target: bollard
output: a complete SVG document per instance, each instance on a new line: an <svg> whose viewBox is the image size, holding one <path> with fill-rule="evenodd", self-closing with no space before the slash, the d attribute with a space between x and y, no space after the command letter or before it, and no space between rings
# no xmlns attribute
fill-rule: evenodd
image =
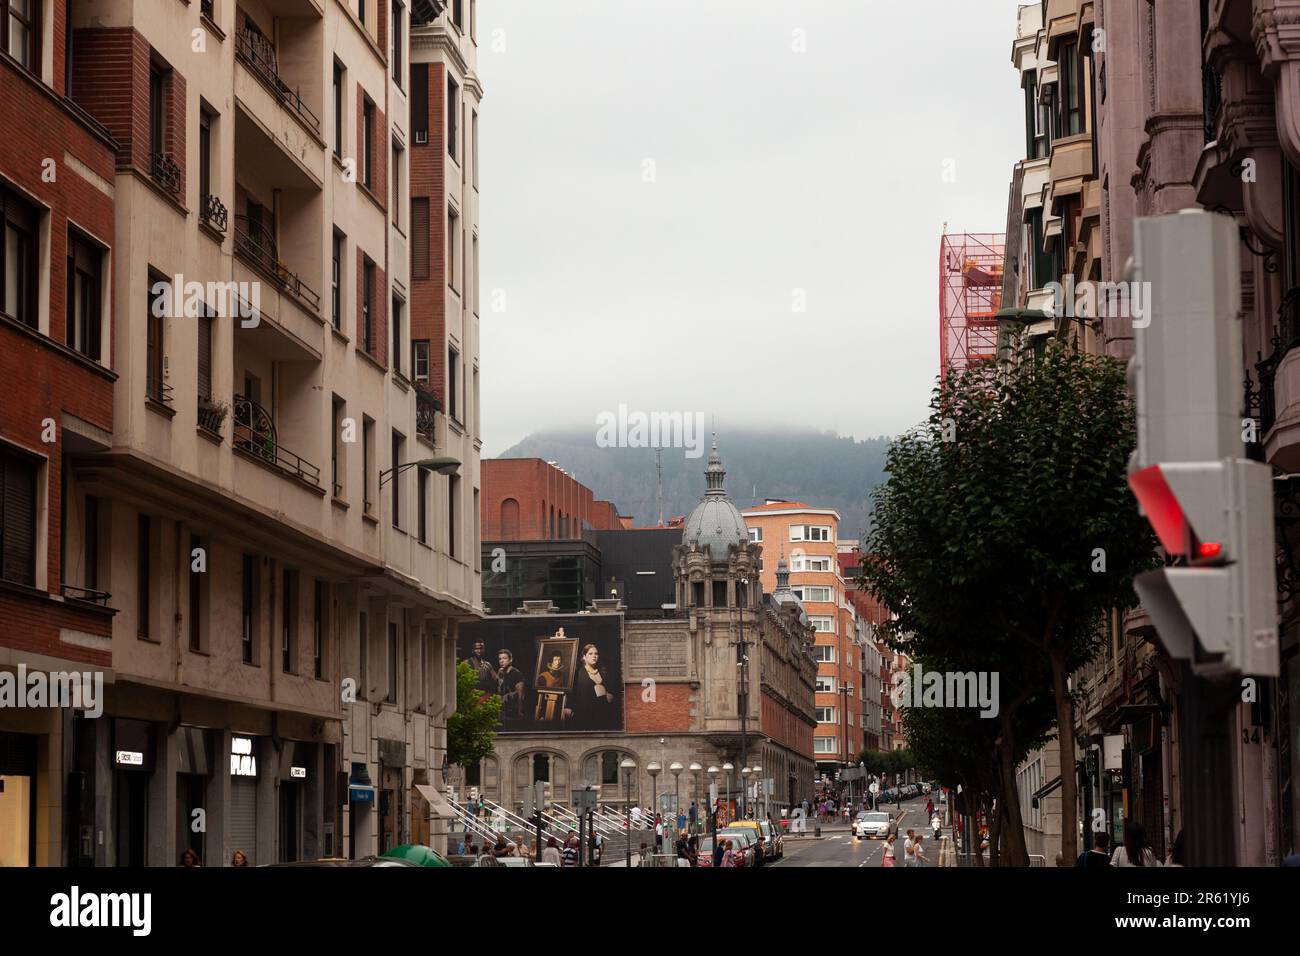
<svg viewBox="0 0 1300 956"><path fill-rule="evenodd" d="M814 831L814 838L820 838L820 826L815 826Z"/></svg>

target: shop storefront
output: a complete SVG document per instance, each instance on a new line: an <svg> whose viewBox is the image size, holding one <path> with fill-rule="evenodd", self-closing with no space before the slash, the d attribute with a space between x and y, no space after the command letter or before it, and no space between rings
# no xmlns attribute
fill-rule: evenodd
<svg viewBox="0 0 1300 956"><path fill-rule="evenodd" d="M149 781L155 765L155 729L151 722L115 717L113 728L112 755L113 861L116 866L134 867L147 865L149 806Z"/></svg>
<svg viewBox="0 0 1300 956"><path fill-rule="evenodd" d="M0 733L0 867L35 867L37 767L37 736L13 733Z"/></svg>
<svg viewBox="0 0 1300 956"><path fill-rule="evenodd" d="M208 863L206 840L207 822L206 818L207 790L211 783L214 766L212 740L210 731L192 727L180 727L173 737L177 749L176 764L176 847L177 861L186 848L193 850L203 862Z"/></svg>
<svg viewBox="0 0 1300 956"><path fill-rule="evenodd" d="M282 748L279 781L278 814L278 842L280 862L295 862L304 858L305 817L310 769L314 767L315 744L287 740Z"/></svg>
<svg viewBox="0 0 1300 956"><path fill-rule="evenodd" d="M230 807L227 822L229 836L227 842L231 852L243 852L250 866L257 866L258 773L257 738L235 735L230 738L229 770L230 776Z"/></svg>

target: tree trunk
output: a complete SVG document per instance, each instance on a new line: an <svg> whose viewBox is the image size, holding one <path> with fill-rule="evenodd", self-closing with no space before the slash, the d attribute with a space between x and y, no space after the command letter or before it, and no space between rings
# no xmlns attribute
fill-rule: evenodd
<svg viewBox="0 0 1300 956"><path fill-rule="evenodd" d="M981 868L985 865L983 858L979 851L979 839L978 822L979 802L973 791L967 789L963 795L965 799L967 818L965 831L967 840L967 851L973 865Z"/></svg>
<svg viewBox="0 0 1300 956"><path fill-rule="evenodd" d="M1065 651L1052 651L1051 658L1053 691L1057 717L1062 809L1061 819L1062 857L1067 865L1079 856L1078 835L1077 778L1075 770L1075 744L1073 724L1073 701L1067 685Z"/></svg>
<svg viewBox="0 0 1300 956"><path fill-rule="evenodd" d="M1000 775L1000 791L998 797L1006 815L1005 840L1006 860L1004 866L1028 867L1029 862L1019 803L1019 796L1016 781L1016 768L1014 763L1015 743L1010 709L1003 709L998 716L1001 732L998 741L998 755Z"/></svg>
<svg viewBox="0 0 1300 956"><path fill-rule="evenodd" d="M990 849L990 867L997 867L1001 865L1001 850L1000 839L1004 828L1005 816L1003 808L1003 800L997 800L996 812L990 812L989 816L990 822L990 833L989 837Z"/></svg>

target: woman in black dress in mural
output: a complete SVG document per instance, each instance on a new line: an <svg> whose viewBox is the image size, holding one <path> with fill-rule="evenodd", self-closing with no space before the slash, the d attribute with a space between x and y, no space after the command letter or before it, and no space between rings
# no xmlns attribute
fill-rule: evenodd
<svg viewBox="0 0 1300 956"><path fill-rule="evenodd" d="M613 729L617 727L615 699L610 683L614 678L608 667L602 669L599 665L599 652L594 644L585 644L582 650L581 660L575 677L573 690L569 696L566 712L566 725L574 729Z"/></svg>

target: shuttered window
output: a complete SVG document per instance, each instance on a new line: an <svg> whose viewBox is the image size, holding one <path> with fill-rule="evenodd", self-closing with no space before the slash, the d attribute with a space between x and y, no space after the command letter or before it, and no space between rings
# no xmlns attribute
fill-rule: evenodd
<svg viewBox="0 0 1300 956"><path fill-rule="evenodd" d="M210 400L212 396L211 376L212 372L212 351L213 317L209 314L200 316L198 320L198 395L200 399ZM205 311L211 312L210 308L205 306Z"/></svg>
<svg viewBox="0 0 1300 956"><path fill-rule="evenodd" d="M0 576L5 580L29 586L35 586L37 488L37 461L6 451L0 451Z"/></svg>
<svg viewBox="0 0 1300 956"><path fill-rule="evenodd" d="M410 100L410 120L413 132L414 143L418 145L427 144L428 135L428 64L412 64L410 70L411 95Z"/></svg>
<svg viewBox="0 0 1300 956"><path fill-rule="evenodd" d="M430 220L429 215L430 206L428 198L412 198L411 247L411 270L413 279L429 279Z"/></svg>

